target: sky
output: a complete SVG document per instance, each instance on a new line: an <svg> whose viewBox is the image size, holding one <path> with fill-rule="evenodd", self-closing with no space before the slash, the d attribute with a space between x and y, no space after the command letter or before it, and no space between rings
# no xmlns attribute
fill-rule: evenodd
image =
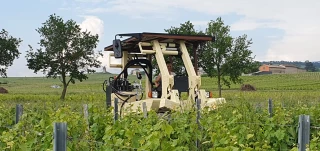
<svg viewBox="0 0 320 151"><path fill-rule="evenodd" d="M282 60L289 61L320 61L320 51L320 21L317 16L320 12L320 0L314 0L303 1L293 0L283 0L279 1L271 0L266 1L248 0L203 0L199 1L195 0L33 0L27 1L15 0L1 1L0 18L0 29L4 29L8 31L10 35L21 38L23 41L19 49L21 53L20 58L14 61L13 65L9 67L7 71L8 77L42 76L41 72L36 74L26 66L27 63L25 57L29 44L34 48L39 48L40 35L36 31L48 18L52 13L60 16L65 20L73 19L84 29L88 30L95 34L99 34L99 42L97 50L103 50L104 47L111 45L115 35L121 33L150 32L163 32L172 26L178 27L182 22L191 21L195 26L196 30L204 30L210 20L216 20L216 18L221 17L225 23L231 27L231 35L235 37L247 34L248 38L252 38L253 43L251 47L253 54L258 61ZM106 65L108 71L113 72L120 71L108 66L109 58L108 54L104 52L104 57L99 59L104 67Z"/></svg>

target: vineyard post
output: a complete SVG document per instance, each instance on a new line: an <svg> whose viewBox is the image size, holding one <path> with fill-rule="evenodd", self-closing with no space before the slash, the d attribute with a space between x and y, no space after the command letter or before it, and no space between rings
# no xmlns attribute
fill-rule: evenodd
<svg viewBox="0 0 320 151"><path fill-rule="evenodd" d="M282 108L286 108L285 105L284 101L282 101Z"/></svg>
<svg viewBox="0 0 320 151"><path fill-rule="evenodd" d="M106 102L107 110L111 105L111 85L108 85L106 88Z"/></svg>
<svg viewBox="0 0 320 151"><path fill-rule="evenodd" d="M23 106L21 104L17 104L16 107L16 124L19 122L21 117L22 117L23 111Z"/></svg>
<svg viewBox="0 0 320 151"><path fill-rule="evenodd" d="M114 121L118 120L118 98L114 98Z"/></svg>
<svg viewBox="0 0 320 151"><path fill-rule="evenodd" d="M67 149L67 123L63 122L61 123L57 122L59 123L54 123L54 141L53 139L54 143L53 150L56 151L66 151Z"/></svg>
<svg viewBox="0 0 320 151"><path fill-rule="evenodd" d="M299 115L299 123L298 128L299 126L298 137L298 150L300 151L304 151L306 150L306 146L309 145L310 139L310 119L309 115Z"/></svg>
<svg viewBox="0 0 320 151"><path fill-rule="evenodd" d="M198 127L199 131L201 127L200 126L200 114L201 106L200 108L201 102L201 98L200 100L197 96L195 99L196 99L196 107L197 113L196 120ZM199 139L197 134L196 146L198 150L200 148L200 144Z"/></svg>
<svg viewBox="0 0 320 151"><path fill-rule="evenodd" d="M88 106L89 105L85 104L83 106L84 117L86 121L87 126L88 124L88 130L89 128L89 121L88 117L89 115L88 110Z"/></svg>
<svg viewBox="0 0 320 151"><path fill-rule="evenodd" d="M272 116L272 99L270 98L268 102L268 104L270 119Z"/></svg>
<svg viewBox="0 0 320 151"><path fill-rule="evenodd" d="M260 113L261 111L261 103L260 102L256 104L256 112Z"/></svg>
<svg viewBox="0 0 320 151"><path fill-rule="evenodd" d="M144 118L147 118L147 109L146 102L143 102L142 106L143 104L142 108L143 107Z"/></svg>

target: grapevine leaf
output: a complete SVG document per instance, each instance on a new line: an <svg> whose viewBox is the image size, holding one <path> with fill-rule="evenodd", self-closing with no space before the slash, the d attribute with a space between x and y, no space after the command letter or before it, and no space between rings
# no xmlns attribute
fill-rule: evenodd
<svg viewBox="0 0 320 151"><path fill-rule="evenodd" d="M247 134L246 138L248 139L248 140L254 136L254 134Z"/></svg>
<svg viewBox="0 0 320 151"><path fill-rule="evenodd" d="M165 133L166 135L170 135L173 131L173 130L172 126L171 126L167 124L166 123L164 127Z"/></svg>
<svg viewBox="0 0 320 151"><path fill-rule="evenodd" d="M282 130L277 130L275 133L276 138L277 136L278 141L284 140L283 139L285 135L284 131Z"/></svg>

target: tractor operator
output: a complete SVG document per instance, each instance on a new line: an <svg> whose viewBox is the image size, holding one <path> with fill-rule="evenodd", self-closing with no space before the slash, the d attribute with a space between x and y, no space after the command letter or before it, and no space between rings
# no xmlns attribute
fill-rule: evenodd
<svg viewBox="0 0 320 151"><path fill-rule="evenodd" d="M161 74L160 72L155 81L156 90L158 91L158 97L161 97L161 89L162 91L161 84ZM172 63L170 61L166 61L166 65L169 72L169 74L175 76L176 74L172 71L173 67L172 69Z"/></svg>

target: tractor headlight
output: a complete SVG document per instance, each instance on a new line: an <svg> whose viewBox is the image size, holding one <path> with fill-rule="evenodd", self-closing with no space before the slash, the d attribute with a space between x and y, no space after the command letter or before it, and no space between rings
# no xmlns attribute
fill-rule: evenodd
<svg viewBox="0 0 320 151"><path fill-rule="evenodd" d="M158 92L156 91L152 91L152 98L158 98Z"/></svg>
<svg viewBox="0 0 320 151"><path fill-rule="evenodd" d="M212 98L212 92L208 91L206 91L206 97L208 98Z"/></svg>
<svg viewBox="0 0 320 151"><path fill-rule="evenodd" d="M209 98L210 96L210 92L207 92L206 90L206 97Z"/></svg>

